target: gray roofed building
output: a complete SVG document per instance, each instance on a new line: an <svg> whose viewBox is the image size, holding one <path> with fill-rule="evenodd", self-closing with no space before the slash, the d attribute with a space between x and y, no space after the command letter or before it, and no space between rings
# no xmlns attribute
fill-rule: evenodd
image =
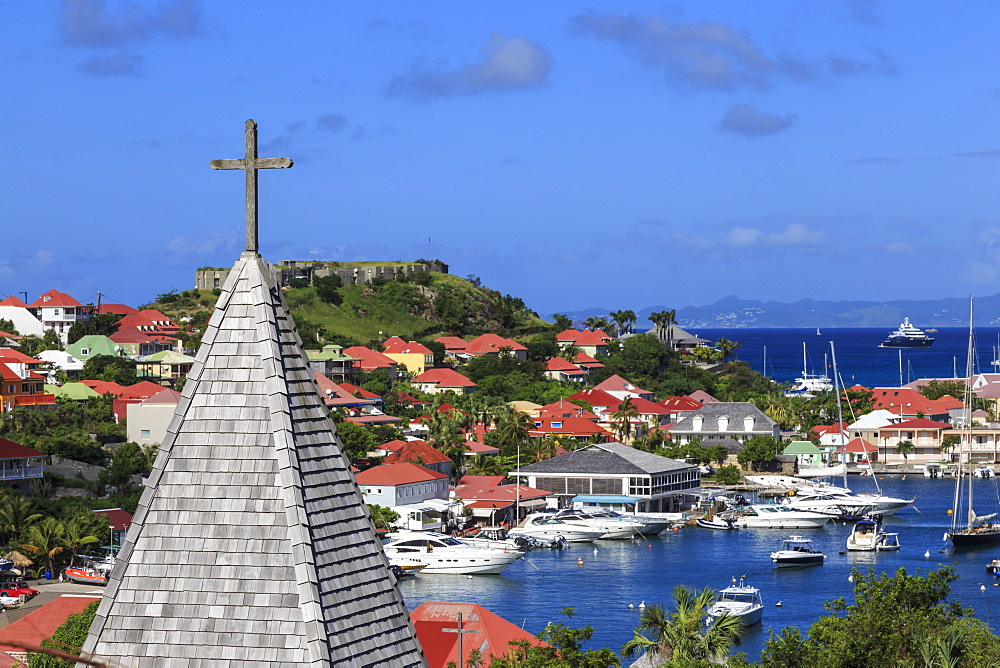
<svg viewBox="0 0 1000 668"><path fill-rule="evenodd" d="M245 252L230 272L108 585L84 648L87 653L117 665L140 666L425 666L418 641L325 406L271 267L256 252Z"/></svg>
<svg viewBox="0 0 1000 668"><path fill-rule="evenodd" d="M693 438L710 439L733 439L743 444L747 439L759 436L780 437L780 428L777 423L758 408L749 402L718 402L705 404L698 410L684 415L669 431L673 439L679 444L689 443Z"/></svg>
<svg viewBox="0 0 1000 668"><path fill-rule="evenodd" d="M610 442L592 445L512 471L510 475L525 478L529 486L547 490L558 496L563 506L575 501L589 505L616 506L634 506L634 510L649 512L677 512L700 492L700 470L698 466L646 452L617 442Z"/></svg>

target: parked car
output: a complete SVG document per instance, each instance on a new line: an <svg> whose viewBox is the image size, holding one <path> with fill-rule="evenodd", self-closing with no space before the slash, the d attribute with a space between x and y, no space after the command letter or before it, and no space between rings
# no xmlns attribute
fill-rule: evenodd
<svg viewBox="0 0 1000 668"><path fill-rule="evenodd" d="M7 581L5 582L0 582L0 597L15 597L24 596L29 599L37 596L40 592L28 586L26 582L22 581Z"/></svg>

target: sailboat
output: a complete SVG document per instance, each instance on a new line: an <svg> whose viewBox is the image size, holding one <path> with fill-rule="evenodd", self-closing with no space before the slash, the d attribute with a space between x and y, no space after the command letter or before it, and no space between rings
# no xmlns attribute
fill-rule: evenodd
<svg viewBox="0 0 1000 668"><path fill-rule="evenodd" d="M969 338L967 354L967 375L963 401L965 405L963 413L965 431L961 443L953 505L952 522L952 530L945 534L945 540L950 539L954 548L969 548L985 546L1000 543L1000 524L989 521L997 517L997 513L979 516L973 508L973 483L976 477L972 471L971 434L972 426L971 415L973 362L974 358L973 343L973 305L970 297ZM966 514L967 520L965 528L959 528L958 523L963 487L963 476L965 479L967 502ZM967 462L969 470L963 464L962 454L968 452Z"/></svg>
<svg viewBox="0 0 1000 668"><path fill-rule="evenodd" d="M807 398L811 398L817 394L831 391L834 389L831 380L825 373L821 374L809 373L806 349L806 345L803 341L803 374L801 378L796 378L794 382L795 388L786 392L785 396L791 397L798 396Z"/></svg>

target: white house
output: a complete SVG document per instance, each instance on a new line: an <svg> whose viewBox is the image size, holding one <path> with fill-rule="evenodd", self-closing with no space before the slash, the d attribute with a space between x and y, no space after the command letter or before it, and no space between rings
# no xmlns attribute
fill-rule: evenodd
<svg viewBox="0 0 1000 668"><path fill-rule="evenodd" d="M397 526L408 529L436 530L443 528L449 517L449 509L457 503L449 500L448 476L409 462L382 464L357 473L355 477L366 504L388 507L400 515Z"/></svg>
<svg viewBox="0 0 1000 668"><path fill-rule="evenodd" d="M126 418L127 437L129 441L144 445L161 444L166 434L167 428L173 416L179 400L181 396L179 392L169 389L165 389L137 403L130 403L126 405Z"/></svg>
<svg viewBox="0 0 1000 668"><path fill-rule="evenodd" d="M42 323L43 329L55 331L59 336L63 344L68 343L68 336L69 330L75 322L90 320L90 307L86 307L67 294L55 290L51 290L43 294L28 307Z"/></svg>

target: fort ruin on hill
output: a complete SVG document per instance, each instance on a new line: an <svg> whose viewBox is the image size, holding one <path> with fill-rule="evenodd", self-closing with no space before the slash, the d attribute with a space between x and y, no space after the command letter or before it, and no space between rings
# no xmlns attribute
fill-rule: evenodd
<svg viewBox="0 0 1000 668"><path fill-rule="evenodd" d="M421 260L410 262L351 262L296 260L286 260L274 266L280 286L287 286L294 279L307 281L310 286L315 279L333 275L337 275L344 285L358 285L370 283L377 278L395 280L400 276L426 272L449 273L448 265L438 260ZM195 289L208 290L222 288L231 270L224 268L202 267L195 271Z"/></svg>

